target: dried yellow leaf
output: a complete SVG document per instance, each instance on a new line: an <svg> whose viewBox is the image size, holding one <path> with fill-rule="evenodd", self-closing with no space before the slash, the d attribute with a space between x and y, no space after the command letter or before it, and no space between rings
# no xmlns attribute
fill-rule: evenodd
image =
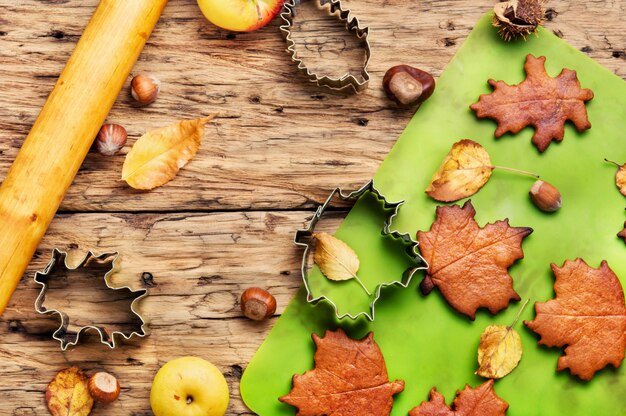
<svg viewBox="0 0 626 416"><path fill-rule="evenodd" d="M94 402L88 390L88 378L81 370L75 367L71 367L59 372L46 388L46 402L51 415L56 416L86 416L90 414Z"/></svg>
<svg viewBox="0 0 626 416"><path fill-rule="evenodd" d="M617 186L619 190L622 195L626 196L626 164L620 164L607 159L604 160L615 165L619 168L618 169L615 174L615 181Z"/></svg>
<svg viewBox="0 0 626 416"><path fill-rule="evenodd" d="M122 171L122 178L134 189L149 190L165 184L174 178L180 169L188 163L196 154L200 146L205 124L217 115L211 115L203 118L192 120L184 120L162 128L150 131L138 139L126 157Z"/></svg>
<svg viewBox="0 0 626 416"><path fill-rule="evenodd" d="M626 165L621 165L615 175L616 180L616 184L618 187L622 195L626 196Z"/></svg>
<svg viewBox="0 0 626 416"><path fill-rule="evenodd" d="M348 280L354 278L369 295L372 295L356 275L358 271L360 264L358 257L352 248L344 242L329 234L322 232L312 235L316 239L314 260L324 275L330 280L339 281Z"/></svg>
<svg viewBox="0 0 626 416"><path fill-rule="evenodd" d="M435 200L446 202L452 202L473 195L488 181L494 168L491 163L489 155L485 149L478 143L468 139L464 139L454 144L443 162L433 177L430 186L426 189L426 193Z"/></svg>
<svg viewBox="0 0 626 416"><path fill-rule="evenodd" d="M478 351L478 359L479 367L475 374L483 377L495 379L504 377L516 368L522 356L522 346L520 336L513 328L508 326L490 325L484 331L481 335Z"/></svg>

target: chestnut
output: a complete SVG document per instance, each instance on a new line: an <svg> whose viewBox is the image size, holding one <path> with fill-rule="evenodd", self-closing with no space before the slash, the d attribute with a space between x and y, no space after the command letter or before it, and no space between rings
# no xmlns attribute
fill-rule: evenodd
<svg viewBox="0 0 626 416"><path fill-rule="evenodd" d="M435 88L435 80L430 74L417 68L412 67L408 65L397 65L389 69L385 74L383 80L383 87L388 98L394 101L401 107L407 107L419 105L431 96Z"/></svg>
<svg viewBox="0 0 626 416"><path fill-rule="evenodd" d="M259 321L272 317L276 310L276 299L266 290L256 287L251 287L244 291L241 297L240 304L243 314L250 319Z"/></svg>
<svg viewBox="0 0 626 416"><path fill-rule="evenodd" d="M91 376L88 382L88 389L90 394L94 400L99 403L110 403L116 400L120 393L120 385L116 378L111 374L104 372L98 372Z"/></svg>

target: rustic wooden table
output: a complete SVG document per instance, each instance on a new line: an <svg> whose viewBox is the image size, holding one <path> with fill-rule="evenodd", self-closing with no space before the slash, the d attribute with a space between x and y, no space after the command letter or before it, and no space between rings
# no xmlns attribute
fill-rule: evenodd
<svg viewBox="0 0 626 416"><path fill-rule="evenodd" d="M96 406L93 415L149 415L150 382L161 364L181 355L198 355L215 363L225 374L231 388L230 414L251 414L240 399L238 382L243 370L300 284L299 253L291 242L294 230L302 225L335 185L353 189L370 179L413 113L395 108L384 97L379 84L387 67L405 62L439 75L481 15L491 7L492 1L345 0L345 4L371 29L371 86L363 95L344 95L317 88L299 76L284 51L278 20L256 33L232 34L214 27L203 18L194 0L171 0L133 71L153 73L163 82L159 101L145 108L134 107L126 87L107 119L127 127L130 140L119 156L109 157L90 152L9 306L0 319L0 414L45 415L44 388L57 371L73 364L89 371L101 369L117 374L122 386L121 398L109 407ZM0 173L4 176L99 0L0 0ZM150 320L151 336L111 351L92 337L76 349L64 353L50 336L58 324L57 317L36 315L33 304L40 288L31 279L49 260L53 246L70 250L74 261L87 251L121 251L120 270L114 277L115 283L151 289L141 309ZM217 111L221 116L208 127L199 155L170 183L149 193L134 191L118 180L125 154L134 141L147 130L185 118L194 118ZM626 79L626 0L580 2L548 1L545 27ZM363 54L354 40L341 33L341 26L315 12L314 6L303 6L296 37L307 44L301 50L315 68L338 72L357 66ZM278 298L277 316L258 324L240 316L238 297L245 288L256 285L268 288ZM108 313L98 305L82 314ZM153 281L141 281L144 270L153 273Z"/></svg>

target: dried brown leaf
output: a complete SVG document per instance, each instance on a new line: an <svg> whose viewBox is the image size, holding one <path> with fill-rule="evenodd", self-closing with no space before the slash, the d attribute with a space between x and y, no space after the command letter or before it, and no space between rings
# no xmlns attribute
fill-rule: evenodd
<svg viewBox="0 0 626 416"><path fill-rule="evenodd" d="M200 119L179 121L166 127L150 131L138 139L127 155L122 170L122 178L133 188L143 190L150 190L167 183L175 177L180 169L188 163L196 154L200 146L205 124L217 116L211 115Z"/></svg>
<svg viewBox="0 0 626 416"><path fill-rule="evenodd" d="M464 139L454 144L438 170L434 175L430 184L426 191L429 196L438 201L449 202L458 200L475 194L488 181L494 168L491 164L489 155L485 149L478 143L468 139Z"/></svg>
<svg viewBox="0 0 626 416"><path fill-rule="evenodd" d="M46 400L48 408L52 416L86 416L90 414L93 404L93 400L88 389L88 378L79 368L71 367L59 372L49 384L46 389Z"/></svg>

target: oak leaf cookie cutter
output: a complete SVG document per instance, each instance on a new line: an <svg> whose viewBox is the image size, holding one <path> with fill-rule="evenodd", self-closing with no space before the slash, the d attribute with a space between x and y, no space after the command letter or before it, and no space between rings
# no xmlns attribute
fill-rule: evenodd
<svg viewBox="0 0 626 416"><path fill-rule="evenodd" d="M347 73L337 78L330 77L326 75L320 75L310 70L299 56L296 50L296 44L292 37L293 20L296 14L297 7L301 2L301 0L286 0L280 13L280 16L285 23L279 27L287 44L287 52L291 54L292 61L296 63L298 70L306 76L310 81L315 83L319 86L327 87L334 90L343 90L347 88L353 88L354 92L360 92L367 88L369 82L370 76L367 69L371 56L371 49L368 38L369 32L369 27L361 27L358 18L354 16L350 16L350 10L343 9L340 0L319 0L320 7L329 4L331 14L339 11L339 20L345 22L347 31L354 33L356 37L364 42L364 47L366 56L360 76L362 80L349 73Z"/></svg>
<svg viewBox="0 0 626 416"><path fill-rule="evenodd" d="M89 251L74 269L67 264L67 253L54 247L51 260L42 272L36 272L34 281L42 286L41 290L35 302L35 310L41 314L58 314L62 320L58 329L54 332L52 337L61 343L61 350L65 351L69 347L77 345L83 332L92 329L99 333L101 342L113 350L116 346L116 336L120 336L127 340L134 336L143 338L148 334L145 320L137 310L135 305L149 293L147 289L134 290L127 286L113 287L109 282L108 277L116 270L115 263L119 256L119 252L111 252L103 253L97 256ZM44 306L50 280L55 278L58 273L54 267L60 265L70 272L75 271L83 267L92 260L99 261L110 265L103 278L107 288L115 291L124 290L136 295L130 305L130 310L138 319L141 323L139 330L134 330L127 334L121 331L109 331L106 326L88 325L80 327L78 331L68 331L70 320L66 313L57 309L49 309Z"/></svg>
<svg viewBox="0 0 626 416"><path fill-rule="evenodd" d="M406 202L402 200L397 202L389 202L386 198L374 185L373 179L356 191L344 194L341 188L335 188L323 204L319 206L306 228L297 230L293 242L300 247L305 249L302 257L301 270L302 279L307 293L307 302L314 305L323 300L327 302L333 307L337 319L348 317L353 320L364 315L370 322L375 320L375 305L381 296L381 289L391 286L398 286L402 288L407 288L416 272L428 269L428 264L417 251L418 242L411 237L409 233L402 233L391 228L393 220L398 214L400 207ZM359 198L368 193L373 194L382 204L383 210L392 210L392 214L388 216L384 221L381 233L384 236L389 235L396 239L402 240L406 245L405 252L416 265L406 270L401 279L378 284L375 289L375 295L369 306L370 312L363 311L353 315L349 313L339 314L338 307L331 299L324 295L313 297L309 283L308 267L309 263L309 253L314 246L313 237L314 231L317 224L336 195L340 200L356 202Z"/></svg>

